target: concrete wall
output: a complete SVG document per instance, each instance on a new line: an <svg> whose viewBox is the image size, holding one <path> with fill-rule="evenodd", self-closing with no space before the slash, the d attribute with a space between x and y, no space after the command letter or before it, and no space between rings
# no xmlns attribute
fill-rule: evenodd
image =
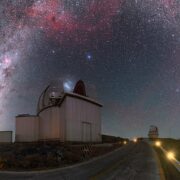
<svg viewBox="0 0 180 180"><path fill-rule="evenodd" d="M84 136L84 132L87 131L85 136L87 136L91 130L90 137L90 141L95 142L100 142L101 140L101 107L85 100L73 97L67 96L65 100L66 104L66 113L65 111L66 117L66 140L69 141L89 141L87 137L83 138Z"/></svg>
<svg viewBox="0 0 180 180"><path fill-rule="evenodd" d="M0 143L11 143L12 141L12 131L0 131Z"/></svg>
<svg viewBox="0 0 180 180"><path fill-rule="evenodd" d="M29 142L38 141L39 137L39 117L35 116L29 116L25 117L16 117L16 134L15 141L18 142Z"/></svg>
<svg viewBox="0 0 180 180"><path fill-rule="evenodd" d="M62 127L64 130L64 127L61 122L62 118L62 113L63 113L61 108L59 107L51 107L44 110L39 114L40 120L39 139L42 140L63 140L63 138Z"/></svg>

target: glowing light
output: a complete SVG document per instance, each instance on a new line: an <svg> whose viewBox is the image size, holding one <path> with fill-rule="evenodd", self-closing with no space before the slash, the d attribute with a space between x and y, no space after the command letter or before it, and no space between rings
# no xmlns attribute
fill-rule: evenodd
<svg viewBox="0 0 180 180"><path fill-rule="evenodd" d="M167 155L166 155L169 160L171 160L175 159L175 154L172 152L167 152Z"/></svg>
<svg viewBox="0 0 180 180"><path fill-rule="evenodd" d="M5 58L3 60L3 64L6 68L7 67L11 65L11 61L10 57L5 56Z"/></svg>
<svg viewBox="0 0 180 180"><path fill-rule="evenodd" d="M87 61L88 60L92 60L92 54L91 53L87 53L86 56Z"/></svg>
<svg viewBox="0 0 180 180"><path fill-rule="evenodd" d="M155 144L158 148L159 147L161 146L161 142L160 141L156 141Z"/></svg>
<svg viewBox="0 0 180 180"><path fill-rule="evenodd" d="M124 141L123 144L126 145L127 143L127 141Z"/></svg>
<svg viewBox="0 0 180 180"><path fill-rule="evenodd" d="M72 82L70 81L66 81L68 82L64 82L63 87L64 85L64 90L68 92L72 91Z"/></svg>
<svg viewBox="0 0 180 180"><path fill-rule="evenodd" d="M134 138L133 141L135 144L137 142L137 138Z"/></svg>

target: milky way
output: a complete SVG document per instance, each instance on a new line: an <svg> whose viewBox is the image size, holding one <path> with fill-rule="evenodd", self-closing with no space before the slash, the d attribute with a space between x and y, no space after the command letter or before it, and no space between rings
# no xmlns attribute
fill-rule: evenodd
<svg viewBox="0 0 180 180"><path fill-rule="evenodd" d="M0 74L0 129L13 129L14 123L14 116L20 113L35 113L35 109L37 99L42 90L49 82L57 77L65 81L74 83L77 79L82 78L88 83L97 88L100 100L106 104L102 114L103 118L103 128L104 132L127 136L137 133L140 126L143 126L142 134L144 135L151 122L160 126L164 124L168 127L170 118L175 126L179 123L179 104L180 81L179 50L180 38L179 34L180 30L180 4L178 0L92 0L21 0L2 0L0 3ZM169 132L168 128L164 126L161 131L164 136ZM123 129L133 130L129 135ZM180 134L175 133L176 138Z"/></svg>

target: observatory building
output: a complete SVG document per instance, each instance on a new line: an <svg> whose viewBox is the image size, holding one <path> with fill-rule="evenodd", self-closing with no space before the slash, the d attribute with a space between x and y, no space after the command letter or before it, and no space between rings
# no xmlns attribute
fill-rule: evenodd
<svg viewBox="0 0 180 180"><path fill-rule="evenodd" d="M66 141L73 142L101 142L101 109L102 105L95 100L87 96L85 87L84 82L80 80L76 84L72 92L66 92L64 88L51 85L46 88L42 93L39 98L37 109L37 115L34 116L30 115L20 115L16 116L16 142L23 142L46 141L52 141L56 140L64 142Z"/></svg>
<svg viewBox="0 0 180 180"><path fill-rule="evenodd" d="M152 139L158 138L159 134L158 131L158 127L151 125L149 131L148 136L151 140Z"/></svg>

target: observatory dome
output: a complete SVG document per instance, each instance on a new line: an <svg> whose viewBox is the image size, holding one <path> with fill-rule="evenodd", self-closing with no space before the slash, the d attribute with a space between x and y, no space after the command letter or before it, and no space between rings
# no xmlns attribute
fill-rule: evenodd
<svg viewBox="0 0 180 180"><path fill-rule="evenodd" d="M37 106L37 115L35 116L24 115L16 117L16 141L19 142L47 141L74 142L101 142L101 112L102 104L92 97L92 92L95 93L95 85L91 88L85 86L84 82L80 79L75 85L71 80L61 81L58 80L53 82L43 90L39 98Z"/></svg>
<svg viewBox="0 0 180 180"><path fill-rule="evenodd" d="M65 91L65 90L63 86L63 82L58 80L59 81L54 81L44 89L39 98L37 108L37 112L38 112L45 108L49 106L55 105L61 100L63 95Z"/></svg>
<svg viewBox="0 0 180 180"><path fill-rule="evenodd" d="M87 85L88 89L88 91L86 89L84 82L81 80L80 80L76 83L74 87L71 86L73 85L67 82L64 82L60 80L55 80L48 86L45 89L41 94L38 101L37 109L37 113L38 113L43 109L50 106L58 105L61 101L65 93L74 93L83 96L87 96L90 95L92 99L96 97L96 90L94 86ZM87 94L88 92L88 95Z"/></svg>
<svg viewBox="0 0 180 180"><path fill-rule="evenodd" d="M150 139L151 138L158 138L159 133L158 132L158 127L153 125L151 125L149 131L148 135Z"/></svg>

